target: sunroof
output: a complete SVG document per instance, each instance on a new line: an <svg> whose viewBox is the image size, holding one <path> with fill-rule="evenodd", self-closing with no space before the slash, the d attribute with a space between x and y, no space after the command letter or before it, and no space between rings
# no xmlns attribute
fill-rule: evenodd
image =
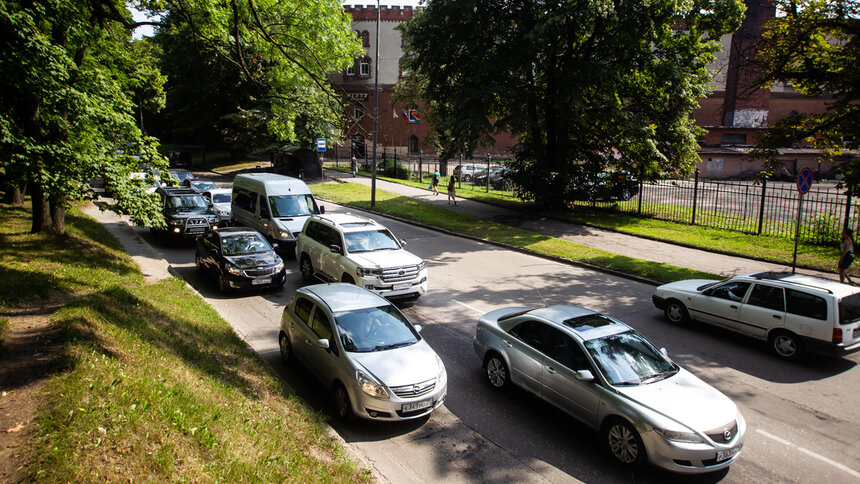
<svg viewBox="0 0 860 484"><path fill-rule="evenodd" d="M590 314L569 319L564 321L564 324L578 331L586 331L608 325L615 324L614 321L601 314Z"/></svg>

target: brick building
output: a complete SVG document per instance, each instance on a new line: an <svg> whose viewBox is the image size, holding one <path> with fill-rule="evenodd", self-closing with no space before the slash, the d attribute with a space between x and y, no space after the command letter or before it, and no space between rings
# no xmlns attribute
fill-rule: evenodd
<svg viewBox="0 0 860 484"><path fill-rule="evenodd" d="M761 162L749 162L746 156L757 134L774 122L793 112L818 112L823 111L827 98L805 98L789 86L777 85L769 90L752 88L757 72L750 61L762 26L775 15L775 6L759 0L745 0L747 7L745 20L738 31L721 39L722 47L711 67L714 74L712 94L700 100L700 107L692 114L697 124L709 130L699 141L702 160L698 167L703 176L714 178L747 177L761 170ZM424 142L429 132L428 118L433 115L418 106L399 105L392 102L393 89L404 75L400 62L404 40L396 27L414 15L416 10L409 6L383 6L380 10L379 55L379 151L396 149L399 155L416 155L420 152L430 153L433 148ZM358 157L371 156L374 98L374 54L376 34L376 6L344 5L344 10L353 16L352 28L362 41L367 53L364 57L358 58L350 69L332 76L331 81L344 92L347 100L346 116L349 122L346 138L339 143L342 152L355 152ZM831 173L833 166L818 166L815 149L794 148L783 150L781 154L786 174L792 174L802 167L808 166L823 174ZM517 143L514 138L497 138L495 147L478 151L478 155L492 152L495 156L504 155Z"/></svg>

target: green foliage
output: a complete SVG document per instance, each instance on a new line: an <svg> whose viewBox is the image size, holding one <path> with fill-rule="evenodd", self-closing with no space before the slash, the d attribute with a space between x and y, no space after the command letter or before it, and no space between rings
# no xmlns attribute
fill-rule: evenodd
<svg viewBox="0 0 860 484"><path fill-rule="evenodd" d="M571 181L613 166L648 180L667 172L688 172L698 160L696 138L700 131L688 116L707 92L710 75L706 67L719 47L717 40L739 26L744 6L739 0L679 2L669 1L611 3L589 0L566 2L528 2L435 0L403 28L408 39L406 67L411 74L400 93L428 103L434 115L430 119L444 158L491 142L490 135L506 131L522 139L516 155L515 175L521 196L544 205L564 205L564 194Z"/></svg>
<svg viewBox="0 0 860 484"><path fill-rule="evenodd" d="M777 159L780 147L792 147L804 144L820 149L819 161L829 161L843 154L843 150L856 148L860 135L860 48L860 3L852 0L776 0L778 15L766 25L758 55L761 85L766 88L777 82L786 83L805 96L832 95L824 112L812 113L796 113L781 120L756 138L756 145L751 155L765 160L766 169L772 172L778 170L782 162ZM860 177L854 174L858 168L848 166L843 186L856 195L860 186Z"/></svg>

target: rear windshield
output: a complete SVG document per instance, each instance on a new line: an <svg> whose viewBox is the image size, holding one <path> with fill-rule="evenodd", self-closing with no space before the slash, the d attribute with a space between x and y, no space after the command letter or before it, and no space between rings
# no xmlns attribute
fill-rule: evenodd
<svg viewBox="0 0 860 484"><path fill-rule="evenodd" d="M839 305L840 324L849 324L860 320L860 293L855 293L840 300Z"/></svg>

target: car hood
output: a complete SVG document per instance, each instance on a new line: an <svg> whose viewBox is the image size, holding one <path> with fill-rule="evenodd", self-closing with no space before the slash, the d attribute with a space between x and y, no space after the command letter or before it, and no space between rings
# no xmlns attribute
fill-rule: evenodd
<svg viewBox="0 0 860 484"><path fill-rule="evenodd" d="M265 266L269 266L277 264L281 258L270 252L269 253L251 254L250 255L234 256L225 257L228 261L240 268L244 269Z"/></svg>
<svg viewBox="0 0 860 484"><path fill-rule="evenodd" d="M704 285L720 282L716 280L695 279L691 280L687 280L679 281L662 285L657 288L657 292L664 290L680 292L696 293L701 292L697 289Z"/></svg>
<svg viewBox="0 0 860 484"><path fill-rule="evenodd" d="M217 210L219 211L230 212L231 210L231 203L213 203L213 207Z"/></svg>
<svg viewBox="0 0 860 484"><path fill-rule="evenodd" d="M436 354L423 339L410 346L388 350L363 353L349 353L350 358L360 367L364 368L388 387L394 387L414 384L436 378L439 372Z"/></svg>
<svg viewBox="0 0 860 484"><path fill-rule="evenodd" d="M303 228L305 222L309 217L309 215L302 215L304 216L287 217L283 217L275 218L275 222L278 228L287 230L294 235L301 232Z"/></svg>
<svg viewBox="0 0 860 484"><path fill-rule="evenodd" d="M731 400L719 391L682 368L676 375L661 381L649 384L634 386L619 386L614 388L623 395L694 430L704 432L719 428L737 417L737 407Z"/></svg>
<svg viewBox="0 0 860 484"><path fill-rule="evenodd" d="M402 250L383 250L368 252L350 253L349 258L362 267L397 267L411 265L415 265L421 263L422 259L407 251Z"/></svg>

